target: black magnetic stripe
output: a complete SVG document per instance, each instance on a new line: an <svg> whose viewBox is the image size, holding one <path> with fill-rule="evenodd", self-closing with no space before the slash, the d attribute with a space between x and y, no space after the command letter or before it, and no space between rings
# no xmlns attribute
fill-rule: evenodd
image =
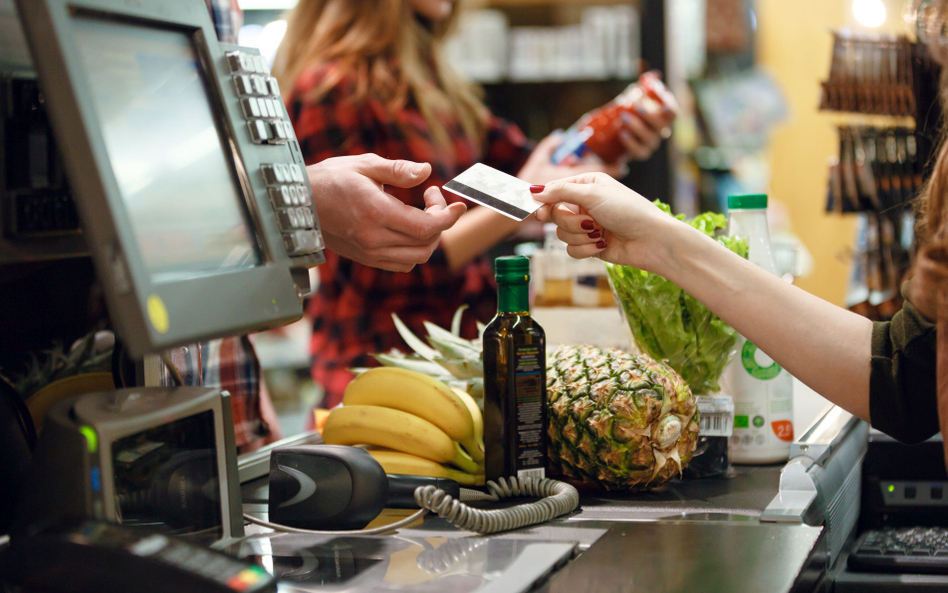
<svg viewBox="0 0 948 593"><path fill-rule="evenodd" d="M516 217L520 220L527 218L531 213L513 206L506 202L497 199L485 193L453 180L451 180L444 185L445 188L457 192L483 204L497 209Z"/></svg>

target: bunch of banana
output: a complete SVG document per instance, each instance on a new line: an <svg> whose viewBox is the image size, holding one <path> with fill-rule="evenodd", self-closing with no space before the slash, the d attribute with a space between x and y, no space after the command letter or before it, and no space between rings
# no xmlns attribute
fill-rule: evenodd
<svg viewBox="0 0 948 593"><path fill-rule="evenodd" d="M387 473L401 473L451 478L461 483L474 484L483 480L483 419L476 402L465 392L452 389L440 381L414 371L390 367L382 367L366 371L350 383L344 395L343 406L335 409L329 414L322 432L323 439L327 444L350 445L370 445L370 452L383 466ZM451 469L441 464L450 464L459 469Z"/></svg>

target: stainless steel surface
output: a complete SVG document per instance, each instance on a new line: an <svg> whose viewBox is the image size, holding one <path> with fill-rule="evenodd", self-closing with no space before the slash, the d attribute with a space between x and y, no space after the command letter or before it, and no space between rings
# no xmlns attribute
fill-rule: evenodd
<svg viewBox="0 0 948 593"><path fill-rule="evenodd" d="M688 592L717 593L786 593L794 590L798 582L809 577L803 573L811 554L818 546L822 529L816 527L734 522L618 523L584 554L553 576L546 591L553 593L587 593L639 591L654 593Z"/></svg>
<svg viewBox="0 0 948 593"><path fill-rule="evenodd" d="M790 460L800 456L806 456L821 464L825 461L835 448L841 444L849 432L860 423L859 419L837 406L832 406L818 418L814 422L791 446Z"/></svg>
<svg viewBox="0 0 948 593"><path fill-rule="evenodd" d="M516 593L529 590L536 581L544 578L571 559L575 551L575 544L554 542L533 542L511 539L478 537L447 539L438 534L417 537L400 535L385 537L345 537L293 535L249 537L227 551L256 562L281 579L279 586L280 593L300 593L321 591L408 591L465 593L469 592Z"/></svg>
<svg viewBox="0 0 948 593"><path fill-rule="evenodd" d="M244 484L262 477L268 475L269 471L270 453L277 448L287 446L295 446L321 444L323 443L321 436L316 431L310 431L283 439L254 451L238 456L238 474L240 483Z"/></svg>
<svg viewBox="0 0 948 593"><path fill-rule="evenodd" d="M868 443L868 425L834 406L818 419L793 446L791 460L781 472L779 491L761 516L761 522L790 523L801 523L826 526L827 559L830 564L835 562L858 519L861 497L861 470Z"/></svg>

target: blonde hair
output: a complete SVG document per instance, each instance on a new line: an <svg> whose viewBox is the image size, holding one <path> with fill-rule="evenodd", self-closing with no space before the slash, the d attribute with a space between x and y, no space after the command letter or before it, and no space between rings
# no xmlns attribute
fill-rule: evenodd
<svg viewBox="0 0 948 593"><path fill-rule="evenodd" d="M455 116L467 136L479 146L486 132L487 111L482 101L480 88L462 77L448 65L442 54L443 40L456 20L459 12L457 4L453 7L451 16L443 22L427 23L417 18L406 0L300 0L289 16L287 31L276 57L273 71L283 89L291 89L302 74L311 68L332 64L331 72L304 100L322 100L342 79L351 79L356 84L350 100L358 104L371 97L381 100L390 113L398 112L413 101L430 127L436 143L445 148L450 147L450 135L445 123L445 117Z"/></svg>

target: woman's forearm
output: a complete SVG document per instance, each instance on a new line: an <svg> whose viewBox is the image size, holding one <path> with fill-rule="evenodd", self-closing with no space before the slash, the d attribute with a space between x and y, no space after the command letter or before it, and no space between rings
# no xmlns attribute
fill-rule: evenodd
<svg viewBox="0 0 948 593"><path fill-rule="evenodd" d="M520 223L483 207L478 207L470 210L450 229L442 233L441 244L451 270L456 271L516 231Z"/></svg>
<svg viewBox="0 0 948 593"><path fill-rule="evenodd" d="M680 286L704 304L793 375L818 393L864 420L869 420L869 387L872 323L868 319L831 304L770 274L686 225L676 222L682 226L667 234L662 253L653 254L654 270Z"/></svg>

